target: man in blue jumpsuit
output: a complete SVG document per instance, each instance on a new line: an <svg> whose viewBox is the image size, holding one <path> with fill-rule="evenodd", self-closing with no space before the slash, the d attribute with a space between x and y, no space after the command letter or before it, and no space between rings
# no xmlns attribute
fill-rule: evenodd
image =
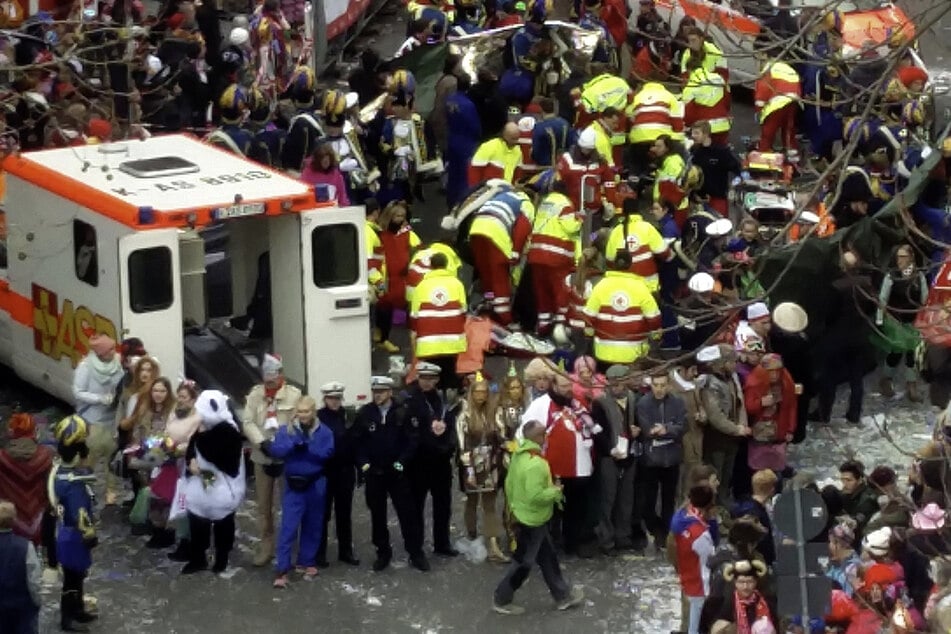
<svg viewBox="0 0 951 634"><path fill-rule="evenodd" d="M282 500L282 520L277 546L277 576L274 582L274 588L286 588L288 581L287 576L291 569L291 557L294 544L300 531L298 567L304 567L304 578L310 580L317 576L316 559L324 527L325 500L327 487L325 466L334 453L334 433L326 425L321 425L316 416L316 402L312 397L304 396L298 401L295 419L289 425L280 427L273 441L261 447L267 455L284 461L285 488Z"/></svg>
<svg viewBox="0 0 951 634"><path fill-rule="evenodd" d="M58 560L63 571L63 582L61 594L61 629L70 632L89 632L88 624L98 616L85 610L84 581L92 562L91 551L98 543L93 517L94 499L92 488L95 477L90 468L79 465L88 457L89 450L86 444L88 433L86 420L75 414L60 420L54 428L61 463L51 471L48 489L51 504L56 510L57 516L56 547Z"/></svg>
<svg viewBox="0 0 951 634"><path fill-rule="evenodd" d="M448 135L448 141L446 198L450 208L463 201L468 188L468 172L469 164L482 139L482 129L478 111L468 92L472 83L467 74L461 74L458 78L457 90L448 97L446 104Z"/></svg>
<svg viewBox="0 0 951 634"><path fill-rule="evenodd" d="M418 523L409 480L405 470L415 456L418 442L417 431L406 417L404 408L393 399L393 380L383 375L371 378L372 402L365 405L356 413L360 439L357 445L357 462L366 484L366 500L371 516L372 542L378 554L372 568L378 572L388 567L392 559L392 549L387 523L387 497L391 500L396 511L406 550L409 555L411 565L421 571L429 571L430 565L423 552L422 528Z"/></svg>

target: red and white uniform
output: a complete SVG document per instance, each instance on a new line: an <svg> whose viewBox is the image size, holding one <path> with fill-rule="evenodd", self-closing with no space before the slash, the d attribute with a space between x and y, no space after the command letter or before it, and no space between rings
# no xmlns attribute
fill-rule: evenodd
<svg viewBox="0 0 951 634"><path fill-rule="evenodd" d="M517 123L519 130L519 147L521 151L521 161L520 172L523 178L536 173L543 168L535 164L532 155L533 133L535 126L537 122L536 118L529 115L525 115L519 119Z"/></svg>
<svg viewBox="0 0 951 634"><path fill-rule="evenodd" d="M552 475L563 478L587 477L593 475L592 445L592 434L598 431L579 403L573 399L571 406L562 406L554 402L549 395L545 394L531 402L522 417L523 423L532 420L545 421L547 432L542 454L549 463Z"/></svg>
<svg viewBox="0 0 951 634"><path fill-rule="evenodd" d="M552 192L543 199L537 208L534 226L526 261L532 272L531 278L538 322L537 333L546 335L553 322L565 322L568 310L568 290L563 280L574 269L576 257L580 249L580 232L582 220L575 207L568 197L558 192Z"/></svg>
<svg viewBox="0 0 951 634"><path fill-rule="evenodd" d="M617 201L615 175L614 171L595 152L592 156L585 158L581 157L580 153L569 151L561 155L556 166L556 171L566 187L568 196L576 208L585 212L598 213L602 208L604 198L611 203L616 205ZM585 205L582 205L582 194Z"/></svg>
<svg viewBox="0 0 951 634"><path fill-rule="evenodd" d="M706 565L707 560L715 549L707 522L700 511L689 505L676 513L671 524L671 531L675 535L677 570L683 592L688 597L705 597L709 590L709 572Z"/></svg>

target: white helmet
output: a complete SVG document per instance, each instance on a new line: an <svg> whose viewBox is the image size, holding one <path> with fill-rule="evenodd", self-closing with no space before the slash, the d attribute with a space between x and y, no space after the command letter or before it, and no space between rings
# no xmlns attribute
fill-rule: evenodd
<svg viewBox="0 0 951 634"><path fill-rule="evenodd" d="M231 44L232 45L240 47L246 44L249 40L249 33L246 28L236 27L231 30L229 39Z"/></svg>
<svg viewBox="0 0 951 634"><path fill-rule="evenodd" d="M596 139L596 135L593 128L589 127L586 128L579 134L577 143L580 148L590 150L595 148Z"/></svg>

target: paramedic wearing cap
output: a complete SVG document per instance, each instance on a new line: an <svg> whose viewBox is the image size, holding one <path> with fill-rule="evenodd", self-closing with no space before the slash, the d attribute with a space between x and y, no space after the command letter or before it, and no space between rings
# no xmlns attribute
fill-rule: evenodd
<svg viewBox="0 0 951 634"><path fill-rule="evenodd" d="M512 295L511 266L519 262L533 226L535 209L531 199L524 193L505 188L490 199L476 212L469 231L469 238L474 265L486 300L490 305L496 321L505 327L512 322L511 301ZM418 300L419 288L414 293L414 303Z"/></svg>
<svg viewBox="0 0 951 634"><path fill-rule="evenodd" d="M416 365L417 382L411 386L404 404L409 426L419 436L419 444L414 458L407 468L413 493L418 526L424 533L426 497L432 495L432 524L434 552L439 555L451 557L459 555L450 542L450 525L452 498L453 458L457 450L455 414L437 388L442 370L438 365L421 360Z"/></svg>
<svg viewBox="0 0 951 634"><path fill-rule="evenodd" d="M446 382L444 387L453 388L458 386L455 370L457 356L466 350L467 344L465 329L467 303L465 288L453 272L447 270L448 260L445 254L436 252L430 258L430 271L425 274L413 292L409 307L409 324L415 357L419 360L426 360L442 369Z"/></svg>
<svg viewBox="0 0 951 634"><path fill-rule="evenodd" d="M88 439L84 444L88 449L90 466L96 468L100 461L108 462L116 448L115 427L116 413L115 396L117 388L123 379L124 373L113 339L106 334L95 334L88 339L89 352L76 368L73 377L73 390L76 412L88 425ZM116 504L117 495L116 475L107 467L106 472L106 505Z"/></svg>
<svg viewBox="0 0 951 634"><path fill-rule="evenodd" d="M321 538L317 554L317 567L328 567L327 554L328 530L332 511L335 520L338 560L353 566L359 565L359 561L353 553L352 512L353 494L357 479L356 452L358 429L349 419L343 406L344 384L334 381L321 386L323 405L316 413L321 425L334 433L334 453L326 463L324 469L327 476L327 491Z"/></svg>
<svg viewBox="0 0 951 634"><path fill-rule="evenodd" d="M588 127L579 134L575 145L568 151L562 154L555 167L558 176L565 184L568 196L576 207L588 213L601 213L605 197L613 204L616 176L615 172L601 156L596 147L596 135L592 127Z"/></svg>
<svg viewBox="0 0 951 634"><path fill-rule="evenodd" d="M410 558L410 564L423 572L431 568L423 552L422 528L418 523L410 485L405 470L415 456L418 444L417 430L412 427L403 407L393 399L393 380L384 376L371 377L372 402L358 409L355 425L358 429L357 464L365 480L366 501L371 517L372 542L378 554L372 568L378 572L388 567L393 555L387 523L387 498L391 499L398 518L405 548Z"/></svg>
<svg viewBox="0 0 951 634"><path fill-rule="evenodd" d="M251 458L255 466L255 486L257 506L257 518L260 541L254 559L255 566L266 566L274 555L275 537L274 505L280 498L283 465L280 460L274 460L262 451L261 444L268 440L273 440L279 427L288 425L294 416L297 405L302 395L299 389L287 383L283 375L283 367L279 355L265 354L262 366L263 383L255 386L247 396L243 432L253 447Z"/></svg>
<svg viewBox="0 0 951 634"><path fill-rule="evenodd" d="M614 364L630 364L649 353L648 335L661 327L660 312L657 303L647 285L639 276L629 272L631 255L623 250L617 253L613 262L613 268L594 287L584 309L584 315L587 323L586 334L593 337L593 352L600 366L605 367Z"/></svg>
<svg viewBox="0 0 951 634"><path fill-rule="evenodd" d="M485 142L477 149L470 162L468 177L469 187L476 187L492 179L502 179L512 184L519 174L522 163L522 151L518 144L520 135L518 125L513 122L508 122L503 128L500 136Z"/></svg>

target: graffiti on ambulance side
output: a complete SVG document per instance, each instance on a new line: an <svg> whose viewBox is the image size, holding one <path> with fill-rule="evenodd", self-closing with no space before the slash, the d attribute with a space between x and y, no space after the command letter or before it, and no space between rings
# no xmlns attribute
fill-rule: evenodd
<svg viewBox="0 0 951 634"><path fill-rule="evenodd" d="M117 341L117 330L112 321L105 317L95 313L84 305L74 306L73 300L65 299L60 306L57 294L36 284L32 284L32 301L34 309L33 329L34 333L34 349L56 361L67 358L75 368L88 350L89 337L96 333L105 334Z"/></svg>

